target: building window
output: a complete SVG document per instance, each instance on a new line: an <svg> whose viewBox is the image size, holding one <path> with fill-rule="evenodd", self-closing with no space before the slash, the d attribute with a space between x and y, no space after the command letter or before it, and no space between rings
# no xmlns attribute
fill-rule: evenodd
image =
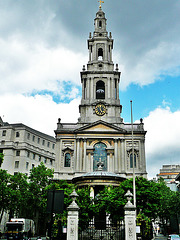
<svg viewBox="0 0 180 240"><path fill-rule="evenodd" d="M104 171L107 171L107 156L106 145L102 143L99 143L95 144L94 156L93 163L93 171L97 171L99 168Z"/></svg>
<svg viewBox="0 0 180 240"><path fill-rule="evenodd" d="M2 135L2 136L6 136L6 130L3 130Z"/></svg>
<svg viewBox="0 0 180 240"><path fill-rule="evenodd" d="M35 159L36 154L34 152L33 155L33 159Z"/></svg>
<svg viewBox="0 0 180 240"><path fill-rule="evenodd" d="M39 154L39 161L41 161L41 156Z"/></svg>
<svg viewBox="0 0 180 240"><path fill-rule="evenodd" d="M32 139L34 143L35 139L35 136L33 134L33 139Z"/></svg>
<svg viewBox="0 0 180 240"><path fill-rule="evenodd" d="M19 168L19 161L15 161L15 168Z"/></svg>
<svg viewBox="0 0 180 240"><path fill-rule="evenodd" d="M50 161L50 165L53 165L53 162L51 158Z"/></svg>
<svg viewBox="0 0 180 240"><path fill-rule="evenodd" d="M133 154L131 152L130 157L130 168L133 168ZM134 154L134 166L136 169L136 154Z"/></svg>
<svg viewBox="0 0 180 240"><path fill-rule="evenodd" d="M70 167L71 162L71 158L70 153L67 153L65 154L64 167Z"/></svg>
<svg viewBox="0 0 180 240"><path fill-rule="evenodd" d="M96 99L105 99L105 85L103 81L98 81L96 84Z"/></svg>
<svg viewBox="0 0 180 240"><path fill-rule="evenodd" d="M17 150L16 152L16 156L20 156L20 150Z"/></svg>
<svg viewBox="0 0 180 240"><path fill-rule="evenodd" d="M53 150L55 148L55 144L53 144L52 146Z"/></svg>
<svg viewBox="0 0 180 240"><path fill-rule="evenodd" d="M28 170L29 166L29 162L26 162L26 170Z"/></svg>
<svg viewBox="0 0 180 240"><path fill-rule="evenodd" d="M40 138L38 138L38 145L40 142Z"/></svg>
<svg viewBox="0 0 180 240"><path fill-rule="evenodd" d="M43 140L42 143L42 145L45 145L45 140Z"/></svg>
<svg viewBox="0 0 180 240"><path fill-rule="evenodd" d="M5 141L3 141L5 140L1 141L1 145L5 145Z"/></svg>
<svg viewBox="0 0 180 240"><path fill-rule="evenodd" d="M102 28L102 21L99 21L99 28Z"/></svg>
<svg viewBox="0 0 180 240"><path fill-rule="evenodd" d="M30 133L27 134L27 139L30 139Z"/></svg>
<svg viewBox="0 0 180 240"><path fill-rule="evenodd" d="M50 142L48 142L47 145L47 147L50 147Z"/></svg>
<svg viewBox="0 0 180 240"><path fill-rule="evenodd" d="M99 61L103 60L103 50L104 49L100 48L98 50L98 59Z"/></svg>
<svg viewBox="0 0 180 240"><path fill-rule="evenodd" d="M47 163L47 159L45 157L44 159L44 163L46 164Z"/></svg>
<svg viewBox="0 0 180 240"><path fill-rule="evenodd" d="M18 132L16 132L16 137L20 137L20 133Z"/></svg>
<svg viewBox="0 0 180 240"><path fill-rule="evenodd" d="M29 159L30 155L30 152L28 150L27 152L27 156Z"/></svg>
<svg viewBox="0 0 180 240"><path fill-rule="evenodd" d="M33 165L32 163L32 170L35 166L34 163Z"/></svg>

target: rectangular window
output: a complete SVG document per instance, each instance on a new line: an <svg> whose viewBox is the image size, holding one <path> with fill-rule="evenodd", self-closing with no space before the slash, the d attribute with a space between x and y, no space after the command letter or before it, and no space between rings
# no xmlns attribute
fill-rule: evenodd
<svg viewBox="0 0 180 240"><path fill-rule="evenodd" d="M40 142L40 138L38 138L38 145Z"/></svg>
<svg viewBox="0 0 180 240"><path fill-rule="evenodd" d="M19 161L15 161L15 168L19 168Z"/></svg>
<svg viewBox="0 0 180 240"><path fill-rule="evenodd" d="M33 134L33 139L31 140L35 141L35 136Z"/></svg>
<svg viewBox="0 0 180 240"><path fill-rule="evenodd" d="M43 140L42 143L42 145L45 145L45 140Z"/></svg>
<svg viewBox="0 0 180 240"><path fill-rule="evenodd" d="M20 150L17 150L16 152L16 156L20 156Z"/></svg>
<svg viewBox="0 0 180 240"><path fill-rule="evenodd" d="M41 161L41 156L39 156L39 161Z"/></svg>
<svg viewBox="0 0 180 240"><path fill-rule="evenodd" d="M50 165L54 164L53 163L52 159L50 159Z"/></svg>
<svg viewBox="0 0 180 240"><path fill-rule="evenodd" d="M44 163L47 163L47 159L45 157L44 159Z"/></svg>
<svg viewBox="0 0 180 240"><path fill-rule="evenodd" d="M35 155L36 156L34 152L33 154L33 159L35 159Z"/></svg>
<svg viewBox="0 0 180 240"><path fill-rule="evenodd" d="M33 165L32 163L32 170L35 166L34 163Z"/></svg>
<svg viewBox="0 0 180 240"><path fill-rule="evenodd" d="M47 145L47 147L50 147L50 142L48 142Z"/></svg>
<svg viewBox="0 0 180 240"><path fill-rule="evenodd" d="M30 139L30 133L27 134L27 139Z"/></svg>
<svg viewBox="0 0 180 240"><path fill-rule="evenodd" d="M29 166L29 162L26 162L26 170L28 170Z"/></svg>
<svg viewBox="0 0 180 240"><path fill-rule="evenodd" d="M16 137L20 137L20 133L18 132L16 132Z"/></svg>
<svg viewBox="0 0 180 240"><path fill-rule="evenodd" d="M2 136L6 136L6 130L3 130L2 135Z"/></svg>
<svg viewBox="0 0 180 240"><path fill-rule="evenodd" d="M53 150L55 148L55 144L53 144L52 146Z"/></svg>
<svg viewBox="0 0 180 240"><path fill-rule="evenodd" d="M28 150L27 152L27 156L29 159L30 155L30 152Z"/></svg>

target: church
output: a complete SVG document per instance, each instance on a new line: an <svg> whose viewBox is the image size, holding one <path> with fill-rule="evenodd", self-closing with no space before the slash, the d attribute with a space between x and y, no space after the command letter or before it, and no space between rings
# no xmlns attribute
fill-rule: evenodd
<svg viewBox="0 0 180 240"><path fill-rule="evenodd" d="M82 88L82 95L81 102L79 106L79 110L80 116L76 123L62 123L60 118L58 119L57 128L55 131L56 137L56 156L55 179L63 179L74 183L80 186L89 185L112 185L116 186L124 179L133 177L133 151L134 153L134 167L136 176L147 177L145 153L145 132L142 118L139 123L133 124L133 148L132 145L132 125L124 122L121 116L122 110L122 106L120 102L119 87L121 73L118 68L118 64L114 65L113 60L113 41L112 34L106 30L107 20L101 6L100 0L100 6L98 11L94 20L94 30L93 34L90 33L87 41L89 59L87 65L83 65L82 71L80 72Z"/></svg>

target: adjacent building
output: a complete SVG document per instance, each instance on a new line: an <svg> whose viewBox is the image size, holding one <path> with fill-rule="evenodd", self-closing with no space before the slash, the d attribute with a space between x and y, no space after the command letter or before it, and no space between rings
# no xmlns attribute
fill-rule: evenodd
<svg viewBox="0 0 180 240"><path fill-rule="evenodd" d="M168 187L170 187L171 190L176 191L178 190L177 177L179 173L180 175L180 165L163 165L161 170L160 168L160 173L156 175L158 179L163 178L166 183Z"/></svg>
<svg viewBox="0 0 180 240"><path fill-rule="evenodd" d="M4 154L4 159L3 163L1 167L9 171L7 172L13 175L19 172L26 173L24 174L28 175L31 168L38 166L42 161L49 168L54 168L55 164L55 146L56 142L54 138L48 135L33 129L21 123L15 124L10 124L6 122L3 122L0 117L0 152Z"/></svg>

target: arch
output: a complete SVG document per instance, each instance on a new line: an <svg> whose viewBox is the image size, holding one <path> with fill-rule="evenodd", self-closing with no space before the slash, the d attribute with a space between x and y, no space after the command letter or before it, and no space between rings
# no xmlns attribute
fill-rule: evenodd
<svg viewBox="0 0 180 240"><path fill-rule="evenodd" d="M100 48L98 50L98 60L103 60L103 50L104 49Z"/></svg>
<svg viewBox="0 0 180 240"><path fill-rule="evenodd" d="M65 152L64 163L64 167L70 167L71 163L71 156L69 152L67 152L66 154Z"/></svg>
<svg viewBox="0 0 180 240"><path fill-rule="evenodd" d="M93 167L93 171L97 171L98 170L98 166L97 166L99 162L102 162L103 164L103 166L101 170L103 171L107 171L107 152L106 147L107 147L104 143L100 142L98 143L96 143L94 147L95 148L94 151Z"/></svg>
<svg viewBox="0 0 180 240"><path fill-rule="evenodd" d="M105 99L105 83L104 82L100 80L100 82L99 80L96 84L96 99Z"/></svg>
<svg viewBox="0 0 180 240"><path fill-rule="evenodd" d="M99 24L99 28L102 28L102 21L100 19Z"/></svg>

